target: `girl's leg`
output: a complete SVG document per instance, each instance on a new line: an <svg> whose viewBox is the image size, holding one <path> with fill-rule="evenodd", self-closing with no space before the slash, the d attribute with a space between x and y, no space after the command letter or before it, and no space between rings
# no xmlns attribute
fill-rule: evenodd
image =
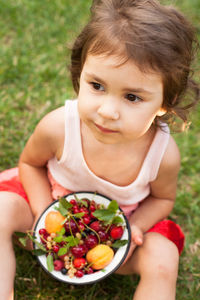
<svg viewBox="0 0 200 300"><path fill-rule="evenodd" d="M29 206L25 200L20 196L14 193L8 192L0 192L0 255L0 300L12 300L14 296L13 295L13 291L15 272L16 265L15 261L15 257L12 242L12 236L15 231L25 231L31 228L33 221L33 217Z"/></svg>
<svg viewBox="0 0 200 300"><path fill-rule="evenodd" d="M178 250L176 245L163 236L157 233L150 232L145 235L143 246L137 247L132 256L117 272L119 274L130 274L135 273L140 275L140 281L137 288L133 298L135 300L174 300L176 292L176 282L178 274L179 256Z"/></svg>

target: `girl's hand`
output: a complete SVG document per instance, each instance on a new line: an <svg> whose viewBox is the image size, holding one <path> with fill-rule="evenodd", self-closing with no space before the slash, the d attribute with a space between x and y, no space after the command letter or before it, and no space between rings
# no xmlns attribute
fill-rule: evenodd
<svg viewBox="0 0 200 300"><path fill-rule="evenodd" d="M132 225L131 228L131 242L129 251L125 260L123 263L123 266L127 261L130 257L131 257L133 252L137 246L141 246L143 243L143 233L140 228L135 225Z"/></svg>

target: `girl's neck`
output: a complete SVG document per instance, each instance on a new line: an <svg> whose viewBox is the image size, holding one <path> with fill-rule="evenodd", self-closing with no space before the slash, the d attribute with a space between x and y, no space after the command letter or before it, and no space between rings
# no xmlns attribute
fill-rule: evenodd
<svg viewBox="0 0 200 300"><path fill-rule="evenodd" d="M98 151L104 151L104 153L109 153L113 154L116 153L116 154L133 152L134 150L134 153L143 149L150 146L153 140L156 131L155 127L151 127L143 136L136 140L133 140L129 142L125 143L119 143L115 144L103 143L99 141L95 138L90 130L86 125L81 123L81 136L83 148L84 149L86 145L92 148L94 147Z"/></svg>

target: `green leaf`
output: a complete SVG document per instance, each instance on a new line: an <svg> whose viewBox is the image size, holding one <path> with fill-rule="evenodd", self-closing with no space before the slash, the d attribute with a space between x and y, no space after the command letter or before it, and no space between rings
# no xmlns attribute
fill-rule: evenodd
<svg viewBox="0 0 200 300"><path fill-rule="evenodd" d="M21 232L14 232L14 234L18 237L26 237L27 235L27 233Z"/></svg>
<svg viewBox="0 0 200 300"><path fill-rule="evenodd" d="M128 240L118 240L112 244L112 247L115 248L119 248L127 244L128 242Z"/></svg>
<svg viewBox="0 0 200 300"><path fill-rule="evenodd" d="M97 211L93 212L93 215L97 218L102 221L105 221L108 225L111 221L112 223L112 221L115 216L115 212L105 209L100 209L102 210L95 210Z"/></svg>
<svg viewBox="0 0 200 300"><path fill-rule="evenodd" d="M33 255L40 256L45 254L47 252L42 251L44 250L39 249L35 249L31 251Z"/></svg>
<svg viewBox="0 0 200 300"><path fill-rule="evenodd" d="M67 210L73 206L71 203L66 200L67 199L63 197L59 199L59 204L63 206L62 207L66 209Z"/></svg>
<svg viewBox="0 0 200 300"><path fill-rule="evenodd" d="M124 220L119 216L115 216L112 221L113 224L120 224L124 223Z"/></svg>
<svg viewBox="0 0 200 300"><path fill-rule="evenodd" d="M34 242L37 246L38 248L45 252L47 252L45 246L44 248L43 244L39 243L38 241L34 240Z"/></svg>
<svg viewBox="0 0 200 300"><path fill-rule="evenodd" d="M58 252L58 256L61 256L67 253L68 249L68 247L64 247L60 248Z"/></svg>
<svg viewBox="0 0 200 300"><path fill-rule="evenodd" d="M52 255L49 254L47 257L47 267L49 272L52 272L54 269L53 259Z"/></svg>
<svg viewBox="0 0 200 300"><path fill-rule="evenodd" d="M66 216L68 214L68 210L65 209L65 207L64 209L62 205L58 205L60 206L58 207L53 208L58 211L64 216Z"/></svg>
<svg viewBox="0 0 200 300"><path fill-rule="evenodd" d="M116 212L119 208L118 204L116 200L112 200L108 206L107 209L111 211Z"/></svg>
<svg viewBox="0 0 200 300"><path fill-rule="evenodd" d="M67 216L61 224L62 226L68 219L68 218Z"/></svg>
<svg viewBox="0 0 200 300"><path fill-rule="evenodd" d="M79 200L79 204L80 203L87 208L88 206L88 204L86 198L83 198Z"/></svg>
<svg viewBox="0 0 200 300"><path fill-rule="evenodd" d="M26 246L27 238L21 237L20 239L19 237L19 241L25 248Z"/></svg>
<svg viewBox="0 0 200 300"><path fill-rule="evenodd" d="M84 216L85 212L81 212L81 213L74 214L73 216L77 218L80 218Z"/></svg>
<svg viewBox="0 0 200 300"><path fill-rule="evenodd" d="M60 231L59 230L58 235L62 235L61 236L65 234L65 228L63 226Z"/></svg>
<svg viewBox="0 0 200 300"><path fill-rule="evenodd" d="M67 238L65 239L68 244L69 247L77 246L79 243L79 239L73 236L67 236L69 237L65 237Z"/></svg>
<svg viewBox="0 0 200 300"><path fill-rule="evenodd" d="M74 196L77 202L78 201L79 203L80 200L76 194L74 194Z"/></svg>
<svg viewBox="0 0 200 300"><path fill-rule="evenodd" d="M56 242L59 243L63 241L63 236L59 235L61 236L58 236L52 239Z"/></svg>

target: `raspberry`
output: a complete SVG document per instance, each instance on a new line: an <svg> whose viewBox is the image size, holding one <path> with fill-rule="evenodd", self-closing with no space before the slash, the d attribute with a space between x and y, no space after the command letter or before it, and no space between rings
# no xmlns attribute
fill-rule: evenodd
<svg viewBox="0 0 200 300"><path fill-rule="evenodd" d="M64 263L60 260L56 260L53 262L54 266L54 270L59 271L63 268L64 268Z"/></svg>

